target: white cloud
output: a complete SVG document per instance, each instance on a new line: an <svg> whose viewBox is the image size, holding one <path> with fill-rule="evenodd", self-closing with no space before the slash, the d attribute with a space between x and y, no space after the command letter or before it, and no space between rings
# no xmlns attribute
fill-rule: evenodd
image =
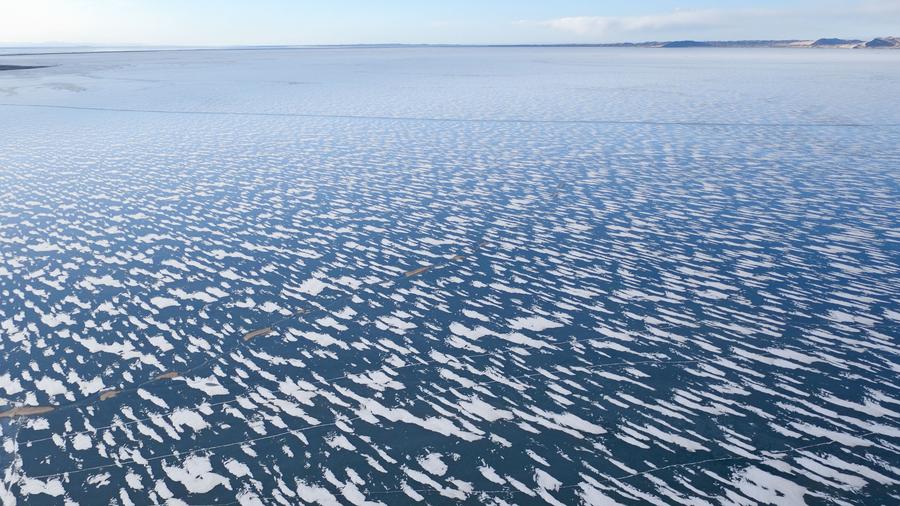
<svg viewBox="0 0 900 506"><path fill-rule="evenodd" d="M623 16L575 16L536 21L521 21L517 23L521 28L542 30L556 36L544 34L549 40L564 37L569 40L604 41L645 40L709 39L769 38L868 37L895 34L900 20L900 0L822 1L789 2L772 9L750 7L734 8L686 9L647 15Z"/></svg>
<svg viewBox="0 0 900 506"><path fill-rule="evenodd" d="M720 26L727 18L725 11L715 10L680 10L669 13L656 15L634 16L587 16L565 17L535 23L536 25L584 36L588 35L602 37L633 32L647 32L678 28L699 28Z"/></svg>

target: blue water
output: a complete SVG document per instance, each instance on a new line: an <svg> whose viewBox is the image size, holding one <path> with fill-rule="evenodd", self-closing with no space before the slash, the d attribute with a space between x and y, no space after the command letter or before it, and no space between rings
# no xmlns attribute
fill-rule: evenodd
<svg viewBox="0 0 900 506"><path fill-rule="evenodd" d="M0 499L5 504L390 504L467 502L477 504L888 504L900 501L900 275L900 107L893 84L900 81L900 52L808 50L682 50L555 48L355 48L8 56L1 63L51 67L0 73L0 414L21 406L44 407L46 412L0 418Z"/></svg>

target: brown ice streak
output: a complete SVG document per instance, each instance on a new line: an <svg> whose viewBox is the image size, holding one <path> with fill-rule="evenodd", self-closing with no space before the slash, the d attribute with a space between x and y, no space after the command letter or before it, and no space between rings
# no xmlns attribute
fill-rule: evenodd
<svg viewBox="0 0 900 506"><path fill-rule="evenodd" d="M406 277L412 277L421 274L429 270L434 266L428 265L411 270L404 273L405 278Z"/></svg>
<svg viewBox="0 0 900 506"><path fill-rule="evenodd" d="M243 336L244 342L249 341L254 338L263 336L271 333L275 330L271 327L266 327L260 329L254 330L247 333Z"/></svg>
<svg viewBox="0 0 900 506"><path fill-rule="evenodd" d="M105 390L107 391L100 392L99 399L102 401L104 401L115 397L121 393L121 391L116 389L112 389L110 390Z"/></svg>
<svg viewBox="0 0 900 506"><path fill-rule="evenodd" d="M12 418L34 416L51 412L56 408L53 406L23 406L19 407L16 407L6 411L0 412L0 418Z"/></svg>

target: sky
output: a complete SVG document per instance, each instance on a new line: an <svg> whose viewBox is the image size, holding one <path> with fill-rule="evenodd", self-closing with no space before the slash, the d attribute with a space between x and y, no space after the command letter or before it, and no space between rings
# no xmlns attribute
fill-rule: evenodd
<svg viewBox="0 0 900 506"><path fill-rule="evenodd" d="M870 39L877 36L900 35L900 0L679 0L242 0L0 0L0 44L189 45L217 46L226 45L411 43L459 44L578 43L665 40L810 39L829 37Z"/></svg>

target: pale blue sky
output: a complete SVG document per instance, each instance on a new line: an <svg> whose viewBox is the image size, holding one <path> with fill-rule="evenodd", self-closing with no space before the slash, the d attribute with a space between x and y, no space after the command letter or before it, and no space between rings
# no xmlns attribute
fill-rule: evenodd
<svg viewBox="0 0 900 506"><path fill-rule="evenodd" d="M687 39L814 38L826 36L868 38L900 32L900 0L717 0L629 0L418 0L251 0L0 0L0 43L71 43L180 45L295 44L412 43L536 43L601 42Z"/></svg>

